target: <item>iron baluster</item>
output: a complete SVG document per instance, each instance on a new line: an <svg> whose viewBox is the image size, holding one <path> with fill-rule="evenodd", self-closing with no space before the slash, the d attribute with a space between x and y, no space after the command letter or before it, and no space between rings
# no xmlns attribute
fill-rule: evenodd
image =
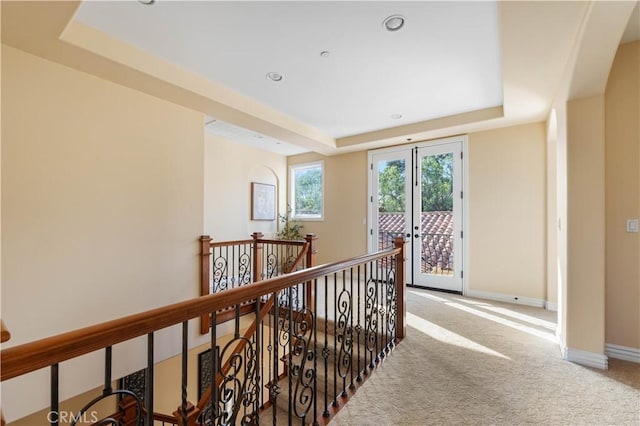
<svg viewBox="0 0 640 426"><path fill-rule="evenodd" d="M334 305L334 313L333 317L334 321L334 330L333 359L333 374L334 378L333 385L333 399L332 404L335 408L339 405L337 400L338 396L337 388L338 384L337 376L338 370L338 360L337 351L338 343L337 345L338 333L337 326L336 322L338 317L337 312L338 307L336 302ZM333 278L334 300L337 298L338 285L337 280L337 273L333 273Z"/></svg>
<svg viewBox="0 0 640 426"><path fill-rule="evenodd" d="M279 310L278 295L275 291L273 295L274 299L274 330L273 337L274 341L273 345L274 355L273 359L274 371L274 377L270 389L273 401L272 406L272 415L273 425L276 425L277 399L279 391L279 386L278 382L279 378L279 357L278 352L279 344L279 332L278 328L279 320Z"/></svg>
<svg viewBox="0 0 640 426"><path fill-rule="evenodd" d="M293 322L293 294L292 287L287 288L288 300L288 319L289 323L288 358L287 356L288 362L288 404L289 408L288 417L288 425L292 426L292 417L294 412L293 407L293 400L292 396L293 384L292 382L294 373L293 356L293 343L295 336Z"/></svg>
<svg viewBox="0 0 640 426"><path fill-rule="evenodd" d="M322 353L324 360L324 407L323 417L329 417L328 404L329 406L328 397L328 359L330 353L328 347L328 280L328 276L324 275L324 286L325 296L324 311L325 315L324 326L324 345Z"/></svg>
<svg viewBox="0 0 640 426"><path fill-rule="evenodd" d="M357 339L357 373L356 382L362 382L361 371L361 359L360 346L361 344L360 339L362 330L361 321L361 267L362 266L358 265L357 270L357 323L356 327Z"/></svg>
<svg viewBox="0 0 640 426"><path fill-rule="evenodd" d="M316 314L313 319L313 340L314 338L313 347L313 366L314 378L313 387L314 385L313 394L314 395L313 402L313 412L314 426L317 422L318 413L317 400L317 371L318 345L317 332L318 328L317 319L318 308L317 301L317 297L313 298L314 305L313 310ZM317 282L317 278L313 280L314 291L314 295L318 294Z"/></svg>
<svg viewBox="0 0 640 426"><path fill-rule="evenodd" d="M58 425L59 423L59 364L58 363L51 365L50 376L50 387L51 385L50 393L51 403L50 422L51 426Z"/></svg>
<svg viewBox="0 0 640 426"><path fill-rule="evenodd" d="M354 381L354 364L353 355L354 357L353 345L354 339L353 335L354 325L353 316L354 308L353 310L354 292L353 282L354 274L353 266L350 270L350 285L351 303L350 327L352 331L351 336L351 352L350 367L351 365L350 372L350 382L349 389L353 390L355 388Z"/></svg>
<svg viewBox="0 0 640 426"><path fill-rule="evenodd" d="M187 385L188 363L188 321L184 321L182 324L182 364L181 381L182 389L181 398L182 396L181 408L182 424L185 425L187 424ZM211 327L215 329L215 326Z"/></svg>
<svg viewBox="0 0 640 426"><path fill-rule="evenodd" d="M154 382L154 333L152 332L147 335L147 370L145 376L145 403L147 411L147 425L153 425L154 401L153 402L154 396L153 390Z"/></svg>
<svg viewBox="0 0 640 426"><path fill-rule="evenodd" d="M217 380L218 374L221 374L218 369L219 361L219 355L217 343L217 312L213 311L211 314L210 340L211 362L210 393L210 404L209 413L205 412L203 418L205 425L208 417L211 424L215 424L217 419L219 418L218 401L219 398Z"/></svg>

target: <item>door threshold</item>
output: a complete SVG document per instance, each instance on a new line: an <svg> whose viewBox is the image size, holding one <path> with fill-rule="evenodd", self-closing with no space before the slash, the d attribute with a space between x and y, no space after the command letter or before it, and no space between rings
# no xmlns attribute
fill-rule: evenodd
<svg viewBox="0 0 640 426"><path fill-rule="evenodd" d="M440 292L452 294L460 295L464 294L460 291L444 289L437 288L425 286L416 285L407 283L407 287L415 288L419 289L423 289L427 290Z"/></svg>

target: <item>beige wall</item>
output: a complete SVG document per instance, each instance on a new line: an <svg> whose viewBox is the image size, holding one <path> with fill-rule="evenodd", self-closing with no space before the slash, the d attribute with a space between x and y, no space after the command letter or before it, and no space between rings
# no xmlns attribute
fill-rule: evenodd
<svg viewBox="0 0 640 426"><path fill-rule="evenodd" d="M2 317L10 326L13 337L7 346L17 344L195 296L198 290L197 239L203 228L203 118L201 114L19 51L3 45L2 56L2 230ZM27 377L4 382L2 408L8 421L48 404L48 372L43 370ZM102 355L97 353L62 365L61 390L63 399L101 384ZM114 350L120 355L114 363L114 377L140 367L136 353L144 353L144 345L137 343ZM178 347L168 347L166 337L176 337L168 331L157 338L157 359L172 355ZM78 370L71 374L64 374L77 366Z"/></svg>
<svg viewBox="0 0 640 426"><path fill-rule="evenodd" d="M366 223L367 211L367 153L363 151L347 154L327 157L312 153L289 157L289 165L304 163L319 160L324 160L324 181L325 185L324 212L324 221L304 221L303 233L315 232L318 236L318 263L320 264L344 259L365 253L367 249L367 227Z"/></svg>
<svg viewBox="0 0 640 426"><path fill-rule="evenodd" d="M605 139L606 219L606 321L605 339L607 343L640 349L640 233L626 233L626 220L640 217L640 68L640 41L620 46L612 67L605 94Z"/></svg>
<svg viewBox="0 0 640 426"><path fill-rule="evenodd" d="M546 300L545 237L546 230L545 179L545 123L535 123L470 134L468 151L469 171L469 220L468 286L470 290Z"/></svg>
<svg viewBox="0 0 640 426"><path fill-rule="evenodd" d="M224 241L248 238L253 232L261 232L271 238L277 231L278 220L270 221L252 221L250 213L251 206L250 197L251 182L268 183L276 186L277 194L278 213L284 214L286 210L286 176L287 172L286 157L206 134L205 138L204 157L205 176L204 191L204 232L217 241Z"/></svg>
<svg viewBox="0 0 640 426"><path fill-rule="evenodd" d="M570 100L567 104L567 221L566 225L567 239L567 331L566 342L568 348L599 354L604 354L604 225L605 221L604 196L604 95L597 95L589 97Z"/></svg>

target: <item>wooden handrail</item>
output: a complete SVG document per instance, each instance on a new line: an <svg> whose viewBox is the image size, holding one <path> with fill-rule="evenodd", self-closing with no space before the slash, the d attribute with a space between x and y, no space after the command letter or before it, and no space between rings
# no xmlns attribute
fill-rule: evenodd
<svg viewBox="0 0 640 426"><path fill-rule="evenodd" d="M264 295L279 291L286 288L365 263L386 257L399 254L402 250L398 248L391 248L374 253L363 255L343 261L325 264L213 294L196 298L64 333L6 349L0 350L0 382L125 341L216 311L250 300L256 300Z"/></svg>
<svg viewBox="0 0 640 426"><path fill-rule="evenodd" d="M0 319L0 342L3 343L11 339L11 335L5 324L3 320Z"/></svg>

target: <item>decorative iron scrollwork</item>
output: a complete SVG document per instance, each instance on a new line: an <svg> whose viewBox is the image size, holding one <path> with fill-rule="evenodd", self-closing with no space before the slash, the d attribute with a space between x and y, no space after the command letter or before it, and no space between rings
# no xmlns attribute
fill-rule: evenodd
<svg viewBox="0 0 640 426"><path fill-rule="evenodd" d="M258 412L259 388L257 384L257 355L254 343L245 337L238 337L227 343L222 350L218 362L217 370L222 373L222 365L227 362L229 366L227 373L222 374L222 381L219 388L218 412L215 416L214 421L216 425L235 425L239 415L241 424L254 424L257 419ZM235 352L235 347L244 340L244 348L242 352ZM239 413L242 408L242 414Z"/></svg>
<svg viewBox="0 0 640 426"><path fill-rule="evenodd" d="M353 330L350 325L351 315L352 297L350 293L345 287L338 296L337 305L338 315L335 332L339 346L339 350L337 358L337 363L338 373L341 378L345 379L350 371L353 346Z"/></svg>
<svg viewBox="0 0 640 426"><path fill-rule="evenodd" d="M216 293L220 291L228 289L229 280L228 277L228 262L225 256L219 256L214 260L212 268L213 268L212 287L212 293Z"/></svg>
<svg viewBox="0 0 640 426"><path fill-rule="evenodd" d="M305 419L313 405L315 395L314 388L316 373L314 366L315 352L310 343L314 333L314 315L312 311L308 309L304 309L295 313L293 325L293 344L291 358L290 373L295 382L295 387L293 391L294 413L298 418Z"/></svg>
<svg viewBox="0 0 640 426"><path fill-rule="evenodd" d="M376 350L378 327L378 294L376 281L373 277L369 277L366 283L365 314L365 343L367 350L371 353Z"/></svg>

